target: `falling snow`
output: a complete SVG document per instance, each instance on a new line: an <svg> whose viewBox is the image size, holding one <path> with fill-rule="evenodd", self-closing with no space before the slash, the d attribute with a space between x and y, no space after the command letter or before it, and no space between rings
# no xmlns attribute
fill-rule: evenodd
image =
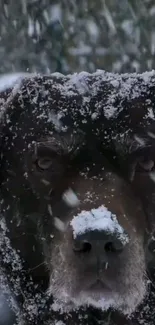
<svg viewBox="0 0 155 325"><path fill-rule="evenodd" d="M138 75L133 74L129 76L126 72L139 72L155 69L155 62L154 58L155 52L155 6L153 0L143 0L129 1L119 0L113 1L95 0L85 0L80 2L71 0L65 1L43 1L35 0L31 1L20 0L16 1L0 1L0 59L1 63L0 70L1 75L0 84L0 91L5 91L11 87L11 94L8 100L0 102L0 119L2 120L10 103L16 95L20 93L23 79L35 78L34 73L42 72L47 74L57 71L55 78L65 79L65 84L54 85L55 91L59 93L60 97L66 96L73 106L69 113L74 117L75 126L77 129L76 118L76 112L72 98L79 93L82 99L78 110L82 117L83 126L86 122L86 116L90 115L93 122L100 118L101 111L109 121L122 111L121 105L118 113L115 104L116 96L121 102L125 97L126 101L131 95L134 100L146 89L147 82L153 87L155 80L155 71ZM90 227L105 227L105 221L110 222L113 230L119 227L116 220L109 211L103 208L104 217L94 211L89 211L74 217L72 224L76 235L79 230L83 232L88 222L88 216L92 222ZM34 124L39 126L39 121L46 119L48 124L52 122L57 131L67 130L63 124L63 115L61 110L57 114L53 111L44 109L47 103L45 99L37 121L35 120L36 112L34 107ZM11 249L5 224L1 221L1 226L3 235L0 240L0 246L5 244L8 250L6 256L4 253L5 263L11 259L14 271L22 272L22 264L17 253ZM113 89L109 96L97 103L93 112L89 107L90 98L96 97L101 85L108 81ZM151 308L147 303L140 314L139 324L148 325L154 325L154 315L151 319L150 313L154 313L155 307ZM31 296L28 301L27 309L32 317L31 325L34 321L35 315L38 311L37 306L38 301L44 302L44 298L39 296L36 300ZM117 138L112 129L104 134L106 141L111 135L117 143L117 147L123 147L127 130L123 129ZM10 289L7 285L5 276L2 269L0 275L1 288L10 296ZM73 204L78 205L78 199L70 192L63 198L69 205ZM145 118L155 121L154 107L150 106L147 111ZM7 316L3 304L3 296L0 295L0 318ZM68 321L55 320L46 325L68 325ZM21 316L15 301L10 301L20 320L19 324L22 325ZM85 72L78 73L85 70L94 73L95 82L90 86L89 79L89 73ZM64 231L64 226L58 218L54 221L58 228ZM113 322L100 320L97 325L113 325ZM141 87L134 86L137 78L141 79ZM150 303L154 306L155 296L151 294ZM37 94L32 98L32 103L37 103L38 98ZM150 178L155 183L155 174L151 171ZM19 277L14 284L18 292ZM59 73L69 74L67 78ZM117 75L113 73L125 73L124 75ZM94 223L93 212L97 218ZM45 97L49 98L51 94L47 93ZM154 134L150 132L150 136L154 139ZM139 145L144 145L139 138ZM104 70L113 72L107 74ZM80 318L78 324L83 324ZM33 75L27 74L28 70ZM95 323L85 322L90 325ZM25 71L23 74L17 71ZM9 124L9 116L6 116Z"/></svg>

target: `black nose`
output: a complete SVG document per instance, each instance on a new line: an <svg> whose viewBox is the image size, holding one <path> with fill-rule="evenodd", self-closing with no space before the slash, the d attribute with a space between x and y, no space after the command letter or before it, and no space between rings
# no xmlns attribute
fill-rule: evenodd
<svg viewBox="0 0 155 325"><path fill-rule="evenodd" d="M117 232L111 233L105 231L93 230L77 236L73 241L73 248L74 252L84 253L88 253L92 251L94 253L101 254L105 253L109 254L110 253L121 253L128 241L124 239L128 236L124 234L124 238L118 233Z"/></svg>

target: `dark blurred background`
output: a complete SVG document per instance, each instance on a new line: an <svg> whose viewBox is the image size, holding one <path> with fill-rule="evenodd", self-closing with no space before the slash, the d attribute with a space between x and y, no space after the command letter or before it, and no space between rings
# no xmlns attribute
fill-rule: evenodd
<svg viewBox="0 0 155 325"><path fill-rule="evenodd" d="M4 0L0 0L0 73L19 71L24 71L48 73L58 71L65 74L85 70L92 72L98 69L103 69L115 72L140 72L155 68L155 0Z"/></svg>

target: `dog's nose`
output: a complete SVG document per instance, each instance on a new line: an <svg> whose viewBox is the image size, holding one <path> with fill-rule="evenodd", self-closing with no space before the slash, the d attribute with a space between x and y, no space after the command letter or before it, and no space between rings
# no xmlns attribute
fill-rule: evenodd
<svg viewBox="0 0 155 325"><path fill-rule="evenodd" d="M105 254L109 256L113 253L113 256L117 254L122 252L125 246L129 241L129 236L118 222L116 216L109 211L106 207L102 206L96 209L92 209L91 211L82 211L76 216L72 219L71 223L73 234L73 248L74 252L78 253L83 254L89 253L89 256L97 256L102 258Z"/></svg>
<svg viewBox="0 0 155 325"><path fill-rule="evenodd" d="M104 230L102 231L96 230L86 232L83 234L78 235L73 241L73 248L74 252L83 253L88 253L92 252L94 254L98 254L98 255L106 253L107 254L113 253L117 253L117 254L122 252L126 244L122 239L120 235L116 232L110 233Z"/></svg>

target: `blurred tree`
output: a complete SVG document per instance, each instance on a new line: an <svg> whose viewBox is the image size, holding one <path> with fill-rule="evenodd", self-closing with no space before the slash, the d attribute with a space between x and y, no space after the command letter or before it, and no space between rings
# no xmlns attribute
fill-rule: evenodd
<svg viewBox="0 0 155 325"><path fill-rule="evenodd" d="M87 70L93 72L98 68L116 72L137 71L137 72L155 68L155 4L154 0L67 0L0 0L0 73L15 71L35 71L47 73L58 71L64 73L69 73L75 71Z"/></svg>

